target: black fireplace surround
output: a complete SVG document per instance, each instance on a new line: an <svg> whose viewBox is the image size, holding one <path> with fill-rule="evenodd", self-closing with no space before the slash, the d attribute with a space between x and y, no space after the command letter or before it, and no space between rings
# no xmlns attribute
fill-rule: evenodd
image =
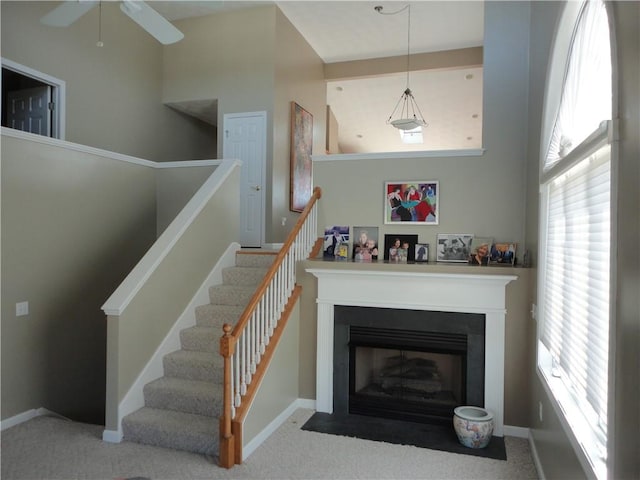
<svg viewBox="0 0 640 480"><path fill-rule="evenodd" d="M334 415L356 414L434 424L450 424L454 408L459 405L472 405L484 407L485 316L481 314L395 309L336 305L334 311L334 396L333 401ZM462 369L459 376L460 388L454 399L444 400L435 394L391 396L387 395L364 395L355 390L356 352L357 348L388 349L391 362L405 361L405 352L409 352L410 363L423 370L431 368L431 360L423 360L420 352L448 356L458 359ZM415 352L416 357L411 359L411 352Z"/></svg>

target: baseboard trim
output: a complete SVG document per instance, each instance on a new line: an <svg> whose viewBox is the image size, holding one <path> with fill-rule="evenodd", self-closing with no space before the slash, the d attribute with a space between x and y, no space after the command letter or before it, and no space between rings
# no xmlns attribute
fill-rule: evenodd
<svg viewBox="0 0 640 480"><path fill-rule="evenodd" d="M300 399L296 399L279 415L271 422L246 445L242 449L242 460L243 462L265 441L299 408L310 409L315 409L315 400Z"/></svg>
<svg viewBox="0 0 640 480"><path fill-rule="evenodd" d="M0 432L20 424L32 419L38 416L36 409L32 409L9 418L1 421L0 424Z"/></svg>
<svg viewBox="0 0 640 480"><path fill-rule="evenodd" d="M299 398L297 401L297 408L309 409L314 410L316 409L316 401L312 399L305 399Z"/></svg>
<svg viewBox="0 0 640 480"><path fill-rule="evenodd" d="M116 431L112 430L103 430L102 440L109 443L121 443L121 442L123 438L123 434L121 430Z"/></svg>
<svg viewBox="0 0 640 480"><path fill-rule="evenodd" d="M537 474L539 480L546 480L543 469L535 443L535 441L530 431L528 438L531 455Z"/></svg>
<svg viewBox="0 0 640 480"><path fill-rule="evenodd" d="M505 436L510 436L514 437L527 439L530 437L530 433L529 428L505 425L503 428L503 432Z"/></svg>
<svg viewBox="0 0 640 480"><path fill-rule="evenodd" d="M40 416L49 416L65 420L69 420L69 418L54 412L42 407L37 409L32 409L22 413L16 415L1 421L0 422L0 431L3 431Z"/></svg>

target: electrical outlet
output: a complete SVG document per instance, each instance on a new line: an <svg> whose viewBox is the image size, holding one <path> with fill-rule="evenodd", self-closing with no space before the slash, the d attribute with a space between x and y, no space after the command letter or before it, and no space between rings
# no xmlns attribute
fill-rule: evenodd
<svg viewBox="0 0 640 480"><path fill-rule="evenodd" d="M542 402L539 402L539 420L542 424L543 420L543 407Z"/></svg>
<svg viewBox="0 0 640 480"><path fill-rule="evenodd" d="M281 222L282 226L285 226L287 221L287 217L282 217Z"/></svg>
<svg viewBox="0 0 640 480"><path fill-rule="evenodd" d="M20 302L16 303L16 316L24 316L28 315L29 311L29 305L28 301L23 301L25 302Z"/></svg>
<svg viewBox="0 0 640 480"><path fill-rule="evenodd" d="M537 320L537 306L534 302L531 307L530 314L531 312L531 317L533 320Z"/></svg>

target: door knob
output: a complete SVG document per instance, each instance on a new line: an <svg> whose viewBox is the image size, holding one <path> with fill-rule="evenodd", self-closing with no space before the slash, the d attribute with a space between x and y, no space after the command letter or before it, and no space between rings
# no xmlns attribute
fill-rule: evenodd
<svg viewBox="0 0 640 480"><path fill-rule="evenodd" d="M260 191L261 189L260 185L256 185L253 187L256 191Z"/></svg>

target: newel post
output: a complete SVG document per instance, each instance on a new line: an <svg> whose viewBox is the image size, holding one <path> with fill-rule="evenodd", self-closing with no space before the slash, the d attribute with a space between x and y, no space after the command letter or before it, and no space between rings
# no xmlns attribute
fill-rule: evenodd
<svg viewBox="0 0 640 480"><path fill-rule="evenodd" d="M234 451L234 438L231 425L232 419L232 401L231 388L232 382L231 357L234 352L234 347L233 338L230 334L232 326L228 324L224 324L223 328L224 334L220 340L220 353L224 359L223 401L223 412L220 419L219 438L219 463L221 467L228 469L235 465Z"/></svg>

